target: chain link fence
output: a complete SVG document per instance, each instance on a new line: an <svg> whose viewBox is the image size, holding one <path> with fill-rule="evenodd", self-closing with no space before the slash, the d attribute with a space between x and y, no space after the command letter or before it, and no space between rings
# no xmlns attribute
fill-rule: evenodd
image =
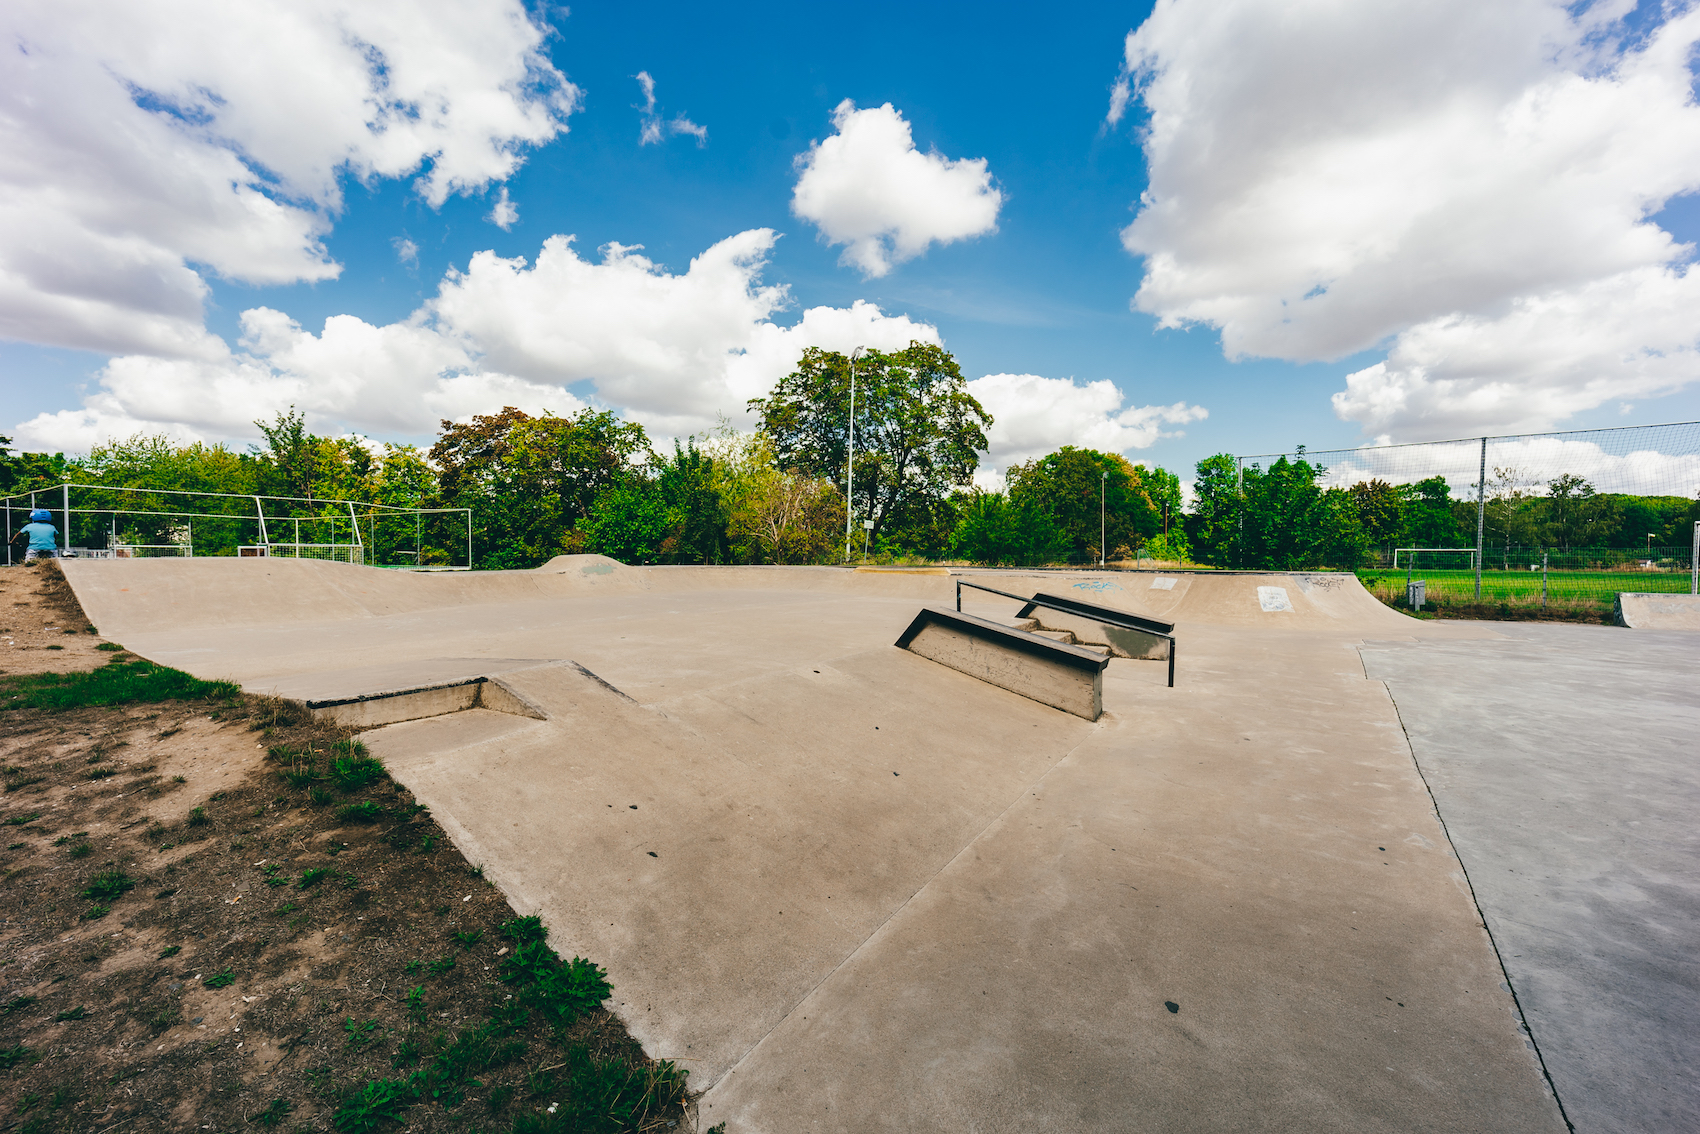
<svg viewBox="0 0 1700 1134"><path fill-rule="evenodd" d="M1338 450L1261 454L1236 457L1239 472L1301 457L1320 468L1318 485L1348 491L1372 549L1358 574L1379 597L1402 606L1408 581L1424 580L1427 602L1440 607L1610 606L1617 591L1700 593L1700 421L1660 425L1474 438Z"/></svg>

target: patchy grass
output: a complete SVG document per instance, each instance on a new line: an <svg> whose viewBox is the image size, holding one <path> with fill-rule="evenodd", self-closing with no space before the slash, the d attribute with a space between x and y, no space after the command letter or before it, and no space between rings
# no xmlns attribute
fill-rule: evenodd
<svg viewBox="0 0 1700 1134"><path fill-rule="evenodd" d="M90 672L52 673L0 676L0 709L38 708L53 711L92 706L107 706L177 700L227 701L238 696L239 688L231 682L205 682L183 672L140 659L131 661L117 660Z"/></svg>
<svg viewBox="0 0 1700 1134"><path fill-rule="evenodd" d="M401 1130L433 1134L455 1131L680 1131L693 1128L685 1070L650 1059L601 1005L609 990L606 973L585 958L558 958L539 919L519 916L460 854L425 809L352 738L330 730L287 702L246 697L97 707L0 709L0 757L8 782L27 780L6 821L29 844L13 849L0 894L9 933L0 976L0 1124L33 1134L170 1129ZM311 750L315 777L297 786L277 774ZM121 778L92 785L84 776L91 766L119 768ZM219 790L196 802L180 786L189 778ZM334 793L336 806L312 806L312 790Z"/></svg>

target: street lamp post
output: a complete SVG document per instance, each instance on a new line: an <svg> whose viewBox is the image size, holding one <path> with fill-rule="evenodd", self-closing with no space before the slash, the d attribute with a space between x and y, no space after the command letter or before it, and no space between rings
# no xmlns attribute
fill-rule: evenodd
<svg viewBox="0 0 1700 1134"><path fill-rule="evenodd" d="M854 414L855 408L855 362L866 349L859 346L852 351L849 361L851 396L849 418L847 430L847 478L846 501L846 543L845 562L849 561L852 554L852 528L854 508L853 493Z"/></svg>
<svg viewBox="0 0 1700 1134"><path fill-rule="evenodd" d="M1103 568L1106 564L1106 522L1105 499L1107 491L1107 471L1103 471L1101 475L1101 524L1100 547L1100 567Z"/></svg>

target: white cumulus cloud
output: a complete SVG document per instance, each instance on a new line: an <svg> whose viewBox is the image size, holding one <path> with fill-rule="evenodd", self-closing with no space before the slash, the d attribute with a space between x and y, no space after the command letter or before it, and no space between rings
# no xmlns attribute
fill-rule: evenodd
<svg viewBox="0 0 1700 1134"><path fill-rule="evenodd" d="M1162 437L1177 435L1163 430L1164 425L1181 425L1208 417L1207 409L1180 402L1166 406L1140 406L1123 409L1124 396L1112 381L1102 380L1081 385L1071 379L1005 373L988 375L968 382L967 389L992 415L995 421L988 433L989 451L975 477L983 487L996 487L1008 466L1037 458L1066 445L1119 453L1150 446Z"/></svg>
<svg viewBox="0 0 1700 1134"><path fill-rule="evenodd" d="M932 243L948 243L994 231L1003 196L993 185L986 159L949 159L936 152L923 153L915 148L910 125L891 104L860 110L847 98L836 107L832 119L837 132L797 158L798 178L792 201L793 214L816 225L827 242L847 246L840 262L856 267L866 277L885 276L895 264L921 256Z"/></svg>
<svg viewBox="0 0 1700 1134"><path fill-rule="evenodd" d="M1168 324L1218 327L1226 354L1319 361L1383 345L1387 360L1353 374L1334 404L1340 416L1397 436L1543 426L1615 398L1661 394L1700 377L1700 329L1691 317L1700 289L1688 266L1693 253L1650 219L1674 196L1700 190L1700 110L1694 98L1694 48L1700 40L1700 7L1674 6L1638 40L1620 22L1632 4L1566 5L1550 0L1331 3L1309 0L1274 7L1254 0L1164 0L1126 43L1126 77L1150 114L1144 141L1150 184L1122 240L1146 265L1134 306ZM1112 124L1127 104L1112 97Z"/></svg>
<svg viewBox="0 0 1700 1134"><path fill-rule="evenodd" d="M791 304L784 288L762 284L760 274L777 235L754 229L718 242L676 274L642 256L638 248L610 244L596 261L577 255L570 236L550 237L534 262L482 252L443 279L437 295L406 320L378 327L349 315L332 316L315 335L279 311L259 307L242 313L240 349L197 360L128 355L113 359L99 374L99 388L80 409L41 415L16 427L18 442L26 447L85 450L93 440L143 431L215 439L253 436L251 423L293 404L307 413L315 428L404 435L431 434L441 418L461 418L508 404L566 414L587 404L566 387L587 381L598 399L664 436L708 430L721 414L741 423L747 399L764 395L810 345L846 352L858 344L893 351L915 341L940 342L937 330L860 301L847 308L810 308L788 326L773 317Z"/></svg>
<svg viewBox="0 0 1700 1134"><path fill-rule="evenodd" d="M507 186L502 186L490 213L486 219L505 231L509 230L518 219L518 209L516 204L511 201Z"/></svg>
<svg viewBox="0 0 1700 1134"><path fill-rule="evenodd" d="M417 191L432 205L511 175L527 148L562 132L579 93L541 53L546 30L531 20L520 0L426 0L406 7L335 0L259 5L200 0L146 0L116 5L84 0L16 0L0 12L0 315L0 337L76 348L219 361L228 350L202 327L203 271L260 285L328 279L339 273L322 242L341 203L341 180L415 176Z"/></svg>

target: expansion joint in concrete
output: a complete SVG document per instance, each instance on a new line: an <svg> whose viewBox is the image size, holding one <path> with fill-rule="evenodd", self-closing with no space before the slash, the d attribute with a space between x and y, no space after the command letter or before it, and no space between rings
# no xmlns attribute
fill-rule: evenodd
<svg viewBox="0 0 1700 1134"><path fill-rule="evenodd" d="M1435 817L1446 840L1448 848L1457 862L1479 922L1487 936L1506 989L1511 997L1518 1024L1534 1053L1542 1075L1568 1131L1574 1134L1576 1128L1569 1116L1546 1061L1505 962L1502 950L1480 901L1467 864L1454 841L1433 789L1416 754L1415 746L1389 682L1377 681L1386 692L1406 741L1412 764L1429 797ZM1357 646L1361 665L1363 643ZM1366 665L1364 671L1365 680L1376 680L1369 677Z"/></svg>
<svg viewBox="0 0 1700 1134"><path fill-rule="evenodd" d="M1106 716L1098 721L1092 733L1072 747L1034 780L1024 785L1007 806L964 842L956 852L872 929L796 1001L746 1052L713 1083L704 1089L704 1093L731 1078L750 1057L759 1050L771 1035L841 969L859 954L921 894L1004 819L1015 806L1026 798L1058 768L1071 758L1094 735L1114 723L1114 717Z"/></svg>

